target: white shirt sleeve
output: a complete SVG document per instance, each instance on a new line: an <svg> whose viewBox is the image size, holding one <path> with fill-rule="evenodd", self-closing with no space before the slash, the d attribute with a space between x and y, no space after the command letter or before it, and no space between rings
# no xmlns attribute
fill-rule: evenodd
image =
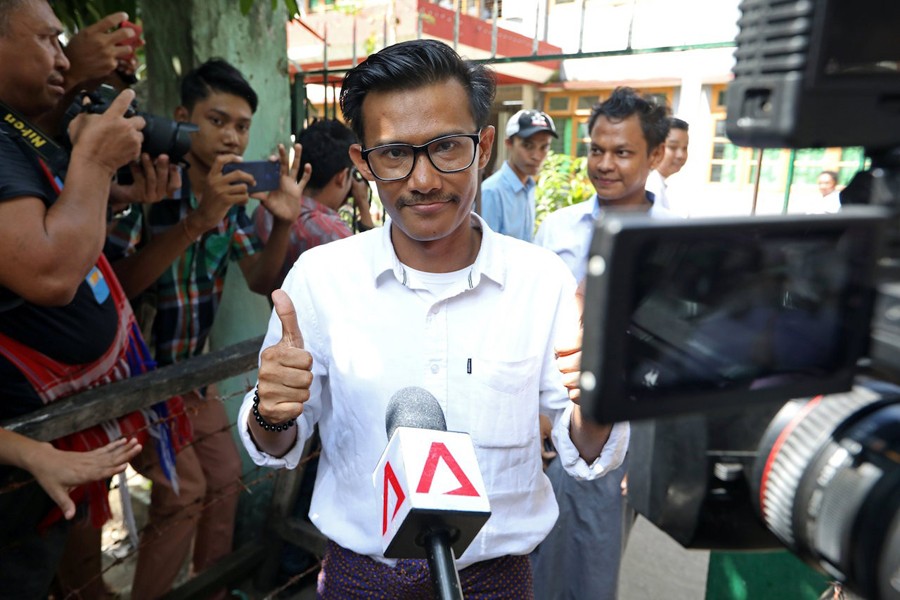
<svg viewBox="0 0 900 600"><path fill-rule="evenodd" d="M306 420L302 416L297 419L297 442L283 457L274 457L258 449L250 434L249 427L249 421L252 417L253 396L256 390L254 387L245 397L239 411L238 424L238 430L240 438L251 460L257 465L267 467L293 469L297 467L301 459L305 443L311 434L311 429ZM290 435L290 429L282 434Z"/></svg>
<svg viewBox="0 0 900 600"><path fill-rule="evenodd" d="M570 424L574 403L570 403L554 427L552 433L553 441L561 464L567 473L578 480L589 480L601 477L622 465L627 451L630 439L630 426L628 422L623 422L614 424L608 440L604 446L599 457L589 464L582 459L570 436Z"/></svg>

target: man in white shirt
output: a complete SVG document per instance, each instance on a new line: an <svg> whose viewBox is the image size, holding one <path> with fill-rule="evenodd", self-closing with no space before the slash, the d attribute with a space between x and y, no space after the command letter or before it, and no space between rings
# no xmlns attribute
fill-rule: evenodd
<svg viewBox="0 0 900 600"><path fill-rule="evenodd" d="M670 117L669 122L670 128L664 146L664 154L656 169L652 170L648 177L646 184L646 189L654 194L654 204L669 210L677 210L675 206L684 211L684 206L677 206L684 203L669 197L667 181L669 177L679 172L683 167L688 157L689 127L688 122L676 117Z"/></svg>
<svg viewBox="0 0 900 600"><path fill-rule="evenodd" d="M645 189L648 175L661 159L669 125L664 108L641 96L629 88L618 88L607 100L595 107L589 119L590 147L587 159L587 172L597 192L590 200L561 209L547 216L540 227L534 243L551 249L564 260L580 283L585 277L588 252L596 219L606 210L649 212L653 216L670 214L655 202L654 195ZM625 473L624 464L602 479L578 481L564 475L562 465L553 458L546 467L560 508L560 517L553 529L532 555L536 598L590 598L594 600L615 600L617 591L618 574L625 538L624 523L631 520L622 513L634 514L626 510L620 487Z"/></svg>
<svg viewBox="0 0 900 600"><path fill-rule="evenodd" d="M826 171L821 172L817 178L817 187L822 197L820 201L813 206L808 212L813 213L836 213L840 211L841 207L840 193L837 189L838 175L837 171Z"/></svg>
<svg viewBox="0 0 900 600"><path fill-rule="evenodd" d="M558 137L552 118L541 111L533 110L521 110L514 114L507 122L505 143L509 156L500 169L482 183L481 215L492 230L530 242L534 236L536 179L550 148L551 138Z"/></svg>
<svg viewBox="0 0 900 600"><path fill-rule="evenodd" d="M567 473L585 479L600 477L620 466L629 435L627 423L604 427L582 419L580 408L569 399L571 380L560 373L553 347L572 348L579 332L574 279L559 259L547 250L492 232L472 210L478 184L478 171L489 159L495 129L487 124L494 91L493 78L484 66L464 62L449 46L433 40L417 40L393 45L369 57L345 76L340 100L344 115L361 142L350 147L354 164L367 180L375 181L390 222L385 227L305 251L273 297L275 306L261 354L258 387L245 398L239 418L241 439L256 464L294 468L300 459L304 442L318 423L322 448L310 513L311 521L330 539L319 579L319 598L344 598L366 592L407 599L432 592L425 560L386 560L381 546L381 507L370 480L386 441L385 410L392 395L403 387L418 385L434 395L444 412L448 429L471 434L493 515L457 562L464 595L493 592L497 598L531 598L531 573L527 556L553 526L558 512L549 481L542 472L537 414L545 414L553 424L553 438Z"/></svg>

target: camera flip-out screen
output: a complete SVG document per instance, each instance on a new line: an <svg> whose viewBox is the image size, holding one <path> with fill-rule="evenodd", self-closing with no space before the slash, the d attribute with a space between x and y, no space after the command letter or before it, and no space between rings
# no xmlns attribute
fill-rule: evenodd
<svg viewBox="0 0 900 600"><path fill-rule="evenodd" d="M867 350L875 291L875 273L885 212L875 207L855 207L836 215L778 216L669 220L632 215L611 215L598 220L591 245L586 286L581 388L583 409L596 421L607 422L663 416L849 390L857 363Z"/></svg>

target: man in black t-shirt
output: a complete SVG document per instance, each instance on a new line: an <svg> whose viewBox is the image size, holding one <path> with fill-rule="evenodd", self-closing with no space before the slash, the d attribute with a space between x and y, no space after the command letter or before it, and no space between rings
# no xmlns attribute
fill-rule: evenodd
<svg viewBox="0 0 900 600"><path fill-rule="evenodd" d="M134 92L124 91L103 115L79 115L68 129L73 144L63 188L57 174L38 155L53 145L29 125L50 112L63 97L69 63L57 39L63 28L46 0L0 3L0 100L3 116L0 137L0 256L4 257L0 271L0 385L4 391L0 407L0 420L27 413L46 403L117 376L122 362L109 351L122 345L122 316L130 313L115 281L110 281L98 259L106 234L106 212L111 180L117 169L139 157L144 119L123 117ZM0 589L5 596L21 598L45 597L65 540L66 527L56 524L39 536L37 525L55 503L37 486L31 485L0 493L0 511L8 517L0 520ZM6 472L0 474L0 490L3 486Z"/></svg>

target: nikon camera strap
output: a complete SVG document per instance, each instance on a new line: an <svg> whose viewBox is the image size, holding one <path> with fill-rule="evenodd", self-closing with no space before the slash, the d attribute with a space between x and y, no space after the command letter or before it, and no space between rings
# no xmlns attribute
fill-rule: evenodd
<svg viewBox="0 0 900 600"><path fill-rule="evenodd" d="M69 154L64 148L5 104L0 101L0 133L5 133L14 140L21 140L22 145L33 150L42 161L45 173L51 181L63 174L67 166ZM0 287L0 313L10 310L19 306L25 301L21 298L5 288Z"/></svg>
<svg viewBox="0 0 900 600"><path fill-rule="evenodd" d="M68 161L69 153L59 144L4 103L0 102L0 128L13 138L23 140L26 146L32 149L47 165L54 175L61 176L64 172Z"/></svg>

